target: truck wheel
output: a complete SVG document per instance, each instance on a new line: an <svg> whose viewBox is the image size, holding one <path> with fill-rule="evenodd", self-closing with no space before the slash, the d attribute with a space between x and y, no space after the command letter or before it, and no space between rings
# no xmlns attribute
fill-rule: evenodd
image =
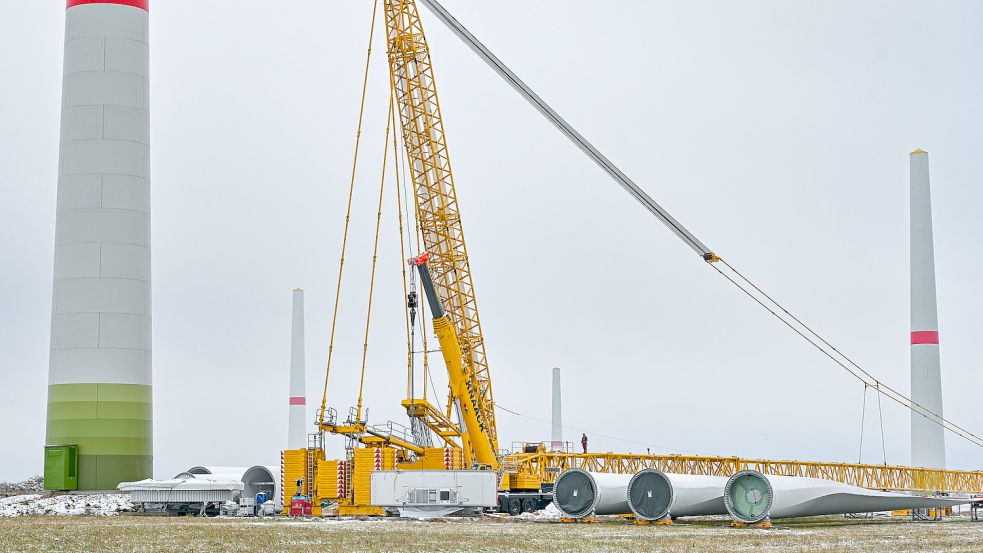
<svg viewBox="0 0 983 553"><path fill-rule="evenodd" d="M532 512L538 510L537 501L533 498L529 497L522 500L522 508L523 512Z"/></svg>
<svg viewBox="0 0 983 553"><path fill-rule="evenodd" d="M522 513L522 501L518 498L510 498L508 501L508 511L511 516L516 516Z"/></svg>

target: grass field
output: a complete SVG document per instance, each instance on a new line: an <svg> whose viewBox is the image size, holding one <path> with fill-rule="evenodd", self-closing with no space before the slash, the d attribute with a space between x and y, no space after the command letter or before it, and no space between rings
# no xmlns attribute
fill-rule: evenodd
<svg viewBox="0 0 983 553"><path fill-rule="evenodd" d="M0 552L34 551L139 552L171 551L313 552L465 552L494 551L559 553L569 551L619 552L626 551L719 552L761 551L769 552L842 551L885 552L977 552L983 550L983 524L956 519L938 523L915 523L893 520L854 521L837 518L801 520L767 529L730 528L723 522L678 523L671 526L635 526L621 522L574 524L511 521L490 519L417 522L396 520L378 521L312 521L123 517L25 517L0 519Z"/></svg>

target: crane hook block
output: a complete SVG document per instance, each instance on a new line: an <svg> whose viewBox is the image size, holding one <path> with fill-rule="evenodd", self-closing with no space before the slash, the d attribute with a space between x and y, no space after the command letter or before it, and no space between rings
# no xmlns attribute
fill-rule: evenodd
<svg viewBox="0 0 983 553"><path fill-rule="evenodd" d="M431 254L428 252L424 253L408 260L410 265L420 266L426 264L429 259Z"/></svg>

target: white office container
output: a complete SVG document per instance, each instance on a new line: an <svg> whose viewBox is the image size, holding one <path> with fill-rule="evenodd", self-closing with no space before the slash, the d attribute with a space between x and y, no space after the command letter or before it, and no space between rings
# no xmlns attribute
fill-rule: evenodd
<svg viewBox="0 0 983 553"><path fill-rule="evenodd" d="M479 512L483 509L497 506L497 474L490 471L401 470L397 471L374 471L371 475L371 505L396 509L401 516L415 518L429 518L449 515L462 511Z"/></svg>

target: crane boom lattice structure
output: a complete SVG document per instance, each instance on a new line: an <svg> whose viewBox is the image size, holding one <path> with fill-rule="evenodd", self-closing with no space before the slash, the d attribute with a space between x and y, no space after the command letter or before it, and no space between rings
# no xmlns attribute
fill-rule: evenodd
<svg viewBox="0 0 983 553"><path fill-rule="evenodd" d="M416 3L411 0L385 0L387 44L391 78L401 123L403 140L407 154L414 191L417 223L421 232L424 250L431 254L429 264L437 293L457 331L470 405L461 408L473 408L478 416L483 432L493 451L497 450L498 441L491 381L456 193L430 55Z"/></svg>
<svg viewBox="0 0 983 553"><path fill-rule="evenodd" d="M653 468L669 473L720 476L731 476L743 470L753 470L769 475L819 478L870 489L898 491L961 493L978 494L983 492L983 472L938 469L901 466L783 460L744 459L739 457L600 453L577 454L553 452L542 449L536 453L505 456L502 465L504 469L519 474L536 474L545 483L551 483L564 469L577 468L592 472L634 474L646 468Z"/></svg>

